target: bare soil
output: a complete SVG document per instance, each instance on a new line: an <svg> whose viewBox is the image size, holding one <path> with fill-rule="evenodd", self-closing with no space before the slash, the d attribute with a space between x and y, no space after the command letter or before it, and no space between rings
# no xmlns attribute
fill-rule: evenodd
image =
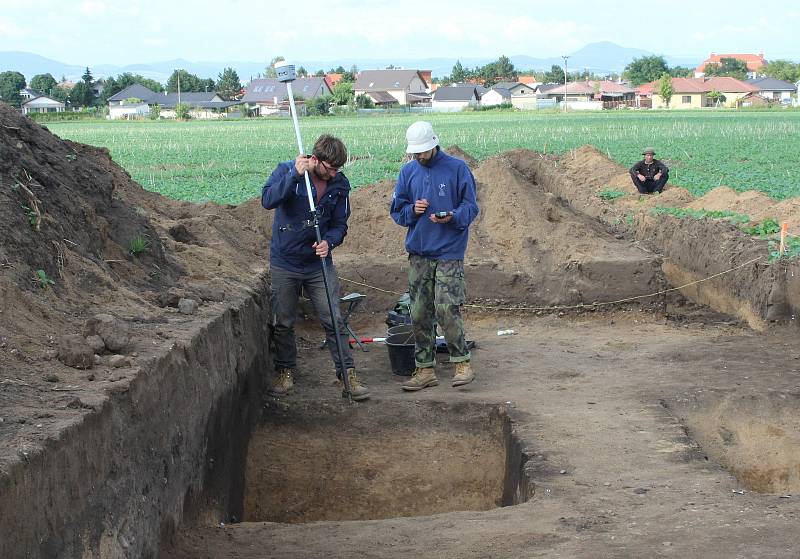
<svg viewBox="0 0 800 559"><path fill-rule="evenodd" d="M0 536L0 556L128 557L153 555L150 531L138 530L146 509L175 523L162 530L162 557L399 557L796 556L797 497L788 497L800 484L800 439L796 405L800 388L795 314L800 296L798 265L753 260L766 253L766 242L752 239L729 224L648 216L653 205L689 205L779 218L800 227L798 201L775 202L718 188L699 201L672 185L659 197L638 197L624 170L588 146L556 159L520 149L474 165L482 212L473 228L467 259L469 336L478 340L473 362L479 380L458 391L449 386L450 365L440 364L441 385L415 394L402 394L382 345L357 355L357 366L374 397L357 407L375 421L351 425L349 435L369 444L361 449L347 437L329 446L343 430L311 411L324 405L342 406L327 354L317 349L322 334L312 321L301 323L301 368L295 393L279 402L266 397L261 413L263 431L250 441L248 461L258 468L293 470L281 487L318 492L318 510L330 509L331 497L358 505L350 478L327 480L313 457L326 455L346 469L374 462L373 472L361 471L377 501L392 502L404 488L410 500L383 514L354 505L339 519L304 523L230 522L230 498L199 498L225 476L249 476L217 456L180 454L184 439L224 434L229 423L213 419L200 431L160 437L156 416L138 439L107 447L77 437L88 428L98 436L129 418L159 414L137 399L161 388L164 408L199 389L189 383L226 366L237 370L246 344L217 349L203 335L223 325L235 341L244 301L255 301L248 324L263 310L271 216L256 199L239 206L191 205L146 192L103 150L63 141L0 103ZM387 216L392 182L361 187L351 196L354 215L346 242L334 255L345 290L368 293L367 311L353 322L358 334L383 335L385 313L406 285L403 231ZM497 491L466 495L503 451L468 454L498 443L491 420L484 426L465 408L455 415L465 421L460 429L408 409L416 401L444 408L502 406L511 418L531 488L528 502L495 509ZM85 335L86 321L100 312L115 316L132 337L120 363L103 347L86 370L69 367L60 360L63 335ZM64 487L52 460L72 442L76 445L62 471L71 478L109 471L103 491ZM200 470L185 498L159 502L157 484L170 488L181 461ZM403 448L411 476L403 489L378 478L394 479L381 445ZM434 459L443 473L462 472L447 509L436 508ZM88 535L68 533L61 519L83 508L101 511ZM155 382L149 364L166 356L180 369L180 349L193 370ZM248 497L271 506L281 488L266 483L239 497L242 509ZM249 395L247 383L212 412L233 414ZM279 426L281 415L308 416L308 430ZM612 187L630 194L613 202L601 201L596 194ZM129 494L144 498L129 509L115 509L116 499ZM131 242L137 235L149 241L147 250L132 255ZM146 455L153 471L130 471L129 465ZM300 441L300 455L273 450ZM232 434L233 453L249 449ZM517 335L497 337L496 330L512 328ZM277 503L300 499L289 490ZM283 520L326 518L311 513ZM198 412L187 402L177 415ZM109 413L111 400L127 413ZM665 294L663 289L705 280ZM462 445L446 446L467 433Z"/></svg>

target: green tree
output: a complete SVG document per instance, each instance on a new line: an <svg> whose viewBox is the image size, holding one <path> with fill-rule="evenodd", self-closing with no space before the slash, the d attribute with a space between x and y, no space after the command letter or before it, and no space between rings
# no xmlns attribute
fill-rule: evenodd
<svg viewBox="0 0 800 559"><path fill-rule="evenodd" d="M717 76L724 76L733 77L737 79L743 80L747 78L747 66L744 61L734 58L721 58L719 63L710 63L705 65L704 75L708 77Z"/></svg>
<svg viewBox="0 0 800 559"><path fill-rule="evenodd" d="M487 82L492 82L492 84L502 81L516 81L518 77L518 73L510 59L504 55L501 55L498 60L488 65L489 67L488 71L484 73Z"/></svg>
<svg viewBox="0 0 800 559"><path fill-rule="evenodd" d="M276 56L270 61L269 65L265 68L264 77L267 78L276 78L277 75L274 67L276 63L285 61L285 58L282 56Z"/></svg>
<svg viewBox="0 0 800 559"><path fill-rule="evenodd" d="M82 82L85 86L82 90L82 99L80 99L80 106L89 107L95 105L95 96L93 87L94 83L93 77L89 68L87 66L84 73L82 76Z"/></svg>
<svg viewBox="0 0 800 559"><path fill-rule="evenodd" d="M211 78L206 78L204 79L200 79L199 83L199 87L198 91L205 92L215 92L216 82Z"/></svg>
<svg viewBox="0 0 800 559"><path fill-rule="evenodd" d="M330 114L329 106L333 98L327 94L322 96L318 96L311 99L306 103L308 114L314 116L326 116Z"/></svg>
<svg viewBox="0 0 800 559"><path fill-rule="evenodd" d="M150 106L149 118L152 120L158 120L160 117L161 109L160 105L156 104Z"/></svg>
<svg viewBox="0 0 800 559"><path fill-rule="evenodd" d="M541 80L544 83L557 83L564 84L564 69L559 65L552 65L550 70L546 72L542 75Z"/></svg>
<svg viewBox="0 0 800 559"><path fill-rule="evenodd" d="M460 62L460 60L457 60L456 64L453 66L450 77L450 81L454 83L458 83L463 82L467 79L467 73Z"/></svg>
<svg viewBox="0 0 800 559"><path fill-rule="evenodd" d="M358 68L356 65L352 65L350 69L342 74L342 79L341 81L345 82L354 83L357 79L358 72Z"/></svg>
<svg viewBox="0 0 800 559"><path fill-rule="evenodd" d="M93 92L90 86L83 81L79 81L74 85L69 94L69 102L74 107L86 108L91 106L93 98Z"/></svg>
<svg viewBox="0 0 800 559"><path fill-rule="evenodd" d="M324 77L325 75L325 74L324 70L319 69L314 75L316 77Z"/></svg>
<svg viewBox="0 0 800 559"><path fill-rule="evenodd" d="M676 66L669 69L669 74L673 77L680 77L689 78L694 76L694 68L680 66Z"/></svg>
<svg viewBox="0 0 800 559"><path fill-rule="evenodd" d="M770 77L792 83L797 83L800 79L800 63L796 63L786 60L775 60L767 63L761 70L764 75Z"/></svg>
<svg viewBox="0 0 800 559"><path fill-rule="evenodd" d="M672 78L669 73L665 72L660 76L659 82L658 91L666 106L668 109L672 97L674 92L672 84Z"/></svg>
<svg viewBox="0 0 800 559"><path fill-rule="evenodd" d="M347 82L343 80L334 86L332 94L333 100L336 105L348 105L354 100L353 82Z"/></svg>
<svg viewBox="0 0 800 559"><path fill-rule="evenodd" d="M29 83L29 87L41 92L46 95L50 95L52 90L57 87L57 82L53 76L49 73L44 74L38 74L33 77Z"/></svg>
<svg viewBox="0 0 800 559"><path fill-rule="evenodd" d="M10 105L18 108L21 104L21 100L20 91L26 87L26 81L24 75L16 71L5 71L0 74L0 100Z"/></svg>
<svg viewBox="0 0 800 559"><path fill-rule="evenodd" d="M178 92L178 83L180 83L180 92L196 92L205 91L206 83L195 75L185 70L179 69L178 70L174 70L167 83L167 92Z"/></svg>
<svg viewBox="0 0 800 559"><path fill-rule="evenodd" d="M297 69L296 73L298 77L308 77L308 71L302 66L301 66Z"/></svg>
<svg viewBox="0 0 800 559"><path fill-rule="evenodd" d="M653 55L636 58L626 66L623 75L631 84L636 86L654 81L658 79L665 73L669 73L669 68L663 56Z"/></svg>
<svg viewBox="0 0 800 559"><path fill-rule="evenodd" d="M220 75L215 87L217 92L226 100L232 100L237 99L242 89L242 85L237 72L232 68L229 67L224 69Z"/></svg>
<svg viewBox="0 0 800 559"><path fill-rule="evenodd" d="M70 90L67 89L58 85L52 89L48 95L53 99L62 102L66 104L69 100L69 96Z"/></svg>

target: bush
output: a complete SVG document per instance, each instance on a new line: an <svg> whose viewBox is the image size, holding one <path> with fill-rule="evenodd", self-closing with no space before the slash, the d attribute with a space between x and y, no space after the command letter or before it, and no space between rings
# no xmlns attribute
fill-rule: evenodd
<svg viewBox="0 0 800 559"><path fill-rule="evenodd" d="M191 107L186 103L178 103L175 108L176 118L182 120L188 120L191 118L190 111Z"/></svg>
<svg viewBox="0 0 800 559"><path fill-rule="evenodd" d="M93 120L99 118L99 116L93 112L81 111L67 111L63 112L43 113L30 113L26 116L37 122L50 122L73 121Z"/></svg>

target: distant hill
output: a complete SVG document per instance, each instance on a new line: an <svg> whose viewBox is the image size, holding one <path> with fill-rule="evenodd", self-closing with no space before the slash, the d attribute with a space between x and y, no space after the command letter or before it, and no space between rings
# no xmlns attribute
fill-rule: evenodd
<svg viewBox="0 0 800 559"><path fill-rule="evenodd" d="M173 71L178 68L183 69L202 78L217 78L225 67L234 67L243 83L263 73L268 62L237 61L217 62L207 61L193 62L179 58L166 61L125 65L99 64L86 61L95 78L119 75L124 72L131 72L165 83ZM308 71L327 70L339 66L349 69L354 65L361 69L376 69L391 66L431 70L434 77L449 75L458 59L463 66L471 68L489 63L497 58L452 57L420 58L343 58L339 60L295 60L296 65L305 67ZM654 54L644 50L624 47L611 42L598 42L589 44L569 55L568 68L576 70L587 70L598 73L620 72L635 58ZM0 53L0 71L11 70L21 71L28 80L37 74L50 72L57 80L63 76L73 81L79 79L87 65L70 65L27 52L7 51ZM527 55L508 55L518 70L549 70L552 65L564 65L561 57L538 58ZM695 58L665 56L669 65L697 66L707 55L699 55Z"/></svg>

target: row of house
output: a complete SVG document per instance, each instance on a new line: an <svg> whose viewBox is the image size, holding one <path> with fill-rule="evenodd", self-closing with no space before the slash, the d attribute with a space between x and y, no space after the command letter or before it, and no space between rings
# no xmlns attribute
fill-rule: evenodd
<svg viewBox="0 0 800 559"><path fill-rule="evenodd" d="M509 105L519 109L536 109L564 103L574 109L597 109L621 107L698 108L717 105L728 106L744 106L777 102L787 104L797 97L798 85L770 78L759 78L743 81L728 77L672 78L673 96L668 104L658 93L659 83L655 82L633 88L624 83L607 80L570 82L566 84L543 84L534 82L532 76L524 76L515 82L500 82L490 89L476 83L463 83L440 87L431 83L430 71L395 69L391 70L366 70L359 73L353 87L355 95L366 95L379 107L398 105L424 107L436 111L457 111L467 107ZM260 115L288 113L288 93L286 84L274 79L253 79L244 90L241 99L227 102L214 92L157 93L137 83L109 98L109 119L147 117L156 105L164 118L174 117L176 104L185 103L191 107L190 113L193 118L219 118L226 115L231 106L244 105L251 114ZM292 86L296 100L300 103L321 96L330 95L342 76L330 74L322 77L304 77L296 79ZM64 104L30 88L21 92L23 113L65 111ZM731 55L711 55L724 58ZM752 61L757 71L758 61Z"/></svg>

